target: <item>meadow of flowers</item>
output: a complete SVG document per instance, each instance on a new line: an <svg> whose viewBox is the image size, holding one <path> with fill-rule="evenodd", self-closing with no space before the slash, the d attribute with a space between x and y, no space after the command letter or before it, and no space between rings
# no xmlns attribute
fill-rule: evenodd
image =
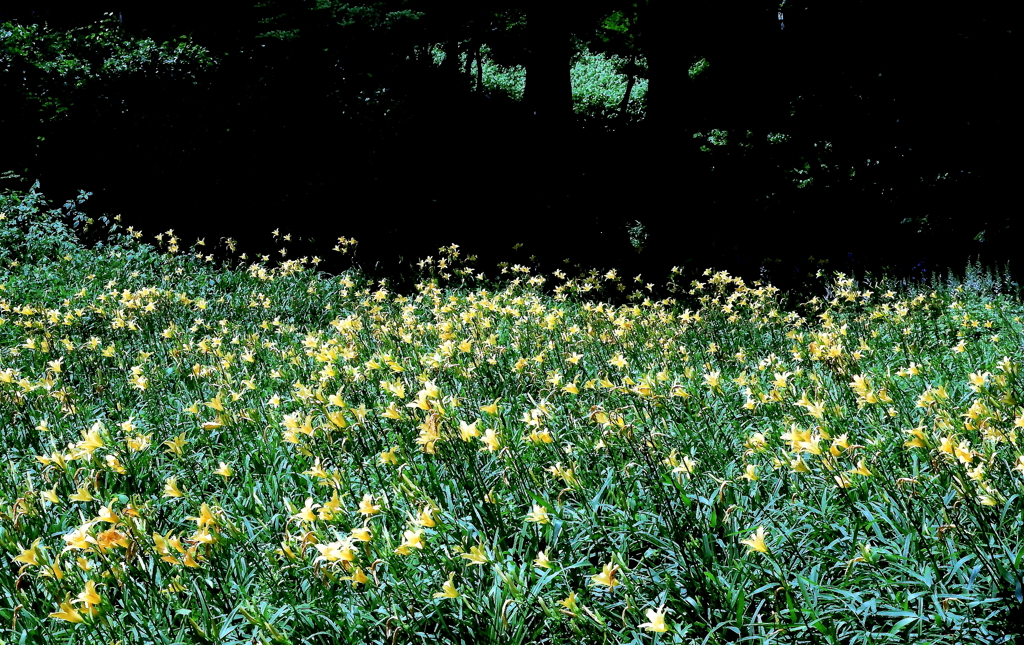
<svg viewBox="0 0 1024 645"><path fill-rule="evenodd" d="M0 472L0 643L21 643L1009 643L1021 632L1023 474L1022 301L997 279L925 285L863 284L843 275L824 276L818 296L795 303L772 287L712 271L692 281L675 272L659 285L611 271L543 274L526 265L478 267L455 245L419 262L420 282L406 294L353 270L331 276L316 272L316 257L272 263L261 257L215 262L202 239L187 247L170 230L150 245L139 232L115 233L90 249L68 239L12 232L10 217L0 273L0 413L4 467ZM335 251L351 254L356 242L342 238Z"/></svg>

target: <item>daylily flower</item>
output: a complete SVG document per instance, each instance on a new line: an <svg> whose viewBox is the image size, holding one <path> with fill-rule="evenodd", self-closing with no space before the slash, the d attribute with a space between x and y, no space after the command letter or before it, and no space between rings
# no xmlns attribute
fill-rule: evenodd
<svg viewBox="0 0 1024 645"><path fill-rule="evenodd" d="M380 505L373 505L373 496L367 492L363 497L359 505L359 513L367 516L380 512Z"/></svg>
<svg viewBox="0 0 1024 645"><path fill-rule="evenodd" d="M612 589L621 583L614 578L617 572L617 568L610 563L603 565L603 573L592 576L591 579L595 585L606 586Z"/></svg>
<svg viewBox="0 0 1024 645"><path fill-rule="evenodd" d="M763 526L760 526L755 533L751 534L750 538L745 540L740 540L740 543L748 546L751 550L764 553L768 553L768 548L765 542L765 532Z"/></svg>
<svg viewBox="0 0 1024 645"><path fill-rule="evenodd" d="M71 605L70 598L70 594L67 594L64 601L60 605L58 611L50 613L49 617L68 621L74 623L81 623L85 622L84 617Z"/></svg>
<svg viewBox="0 0 1024 645"><path fill-rule="evenodd" d="M647 631L656 632L666 632L668 628L665 622L665 615L666 611L664 605L662 605L656 609L649 609L646 613L649 622L642 623L637 626L643 628Z"/></svg>
<svg viewBox="0 0 1024 645"><path fill-rule="evenodd" d="M455 572L451 572L448 577L448 579L442 586L443 591L434 594L433 598L457 598L460 594L453 582Z"/></svg>
<svg viewBox="0 0 1024 645"><path fill-rule="evenodd" d="M172 497L179 498L184 496L184 493L178 488L176 477L171 477L166 480L163 492L163 497Z"/></svg>
<svg viewBox="0 0 1024 645"><path fill-rule="evenodd" d="M486 553L482 545L478 545L471 548L469 553L463 553L460 557L468 560L470 564L485 564L487 561Z"/></svg>
<svg viewBox="0 0 1024 645"><path fill-rule="evenodd" d="M580 609L576 603L576 595L573 590L565 599L558 602L566 609L560 610L571 615L576 615Z"/></svg>
<svg viewBox="0 0 1024 645"><path fill-rule="evenodd" d="M24 564L23 569L30 565L35 566L39 566L42 564L40 560L42 553L39 543L42 538L37 538L28 549L23 550L19 555L14 558L14 562L19 562Z"/></svg>
<svg viewBox="0 0 1024 645"><path fill-rule="evenodd" d="M546 509L542 505L534 504L531 512L527 514L526 521L533 522L540 524L545 524L550 522Z"/></svg>
<svg viewBox="0 0 1024 645"><path fill-rule="evenodd" d="M219 475L224 477L225 481L233 475L233 471L231 467L223 461L219 461L219 468L214 471L214 474Z"/></svg>

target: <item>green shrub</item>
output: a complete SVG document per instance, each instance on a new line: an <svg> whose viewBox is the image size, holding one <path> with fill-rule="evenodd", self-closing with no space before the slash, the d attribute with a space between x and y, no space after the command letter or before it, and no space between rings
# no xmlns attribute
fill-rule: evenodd
<svg viewBox="0 0 1024 645"><path fill-rule="evenodd" d="M65 203L62 208L49 208L37 180L26 193L10 189L0 192L0 262L9 266L13 263L33 262L42 264L79 246L80 241L74 229L79 228L84 232L95 222L77 209L91 194L84 191ZM99 218L105 223L107 218Z"/></svg>

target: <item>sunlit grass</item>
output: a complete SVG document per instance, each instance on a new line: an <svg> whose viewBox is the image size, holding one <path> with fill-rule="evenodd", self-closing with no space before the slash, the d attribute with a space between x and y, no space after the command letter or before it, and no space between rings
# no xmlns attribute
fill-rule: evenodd
<svg viewBox="0 0 1024 645"><path fill-rule="evenodd" d="M654 642L919 643L1012 642L1013 609L1021 607L1022 512L1021 301L998 282L920 286L866 285L839 274L823 278L819 297L787 307L777 289L712 271L692 282L674 274L659 286L611 272L541 275L528 266L478 267L454 245L419 263L422 277L414 292L401 294L355 270L334 276L318 274L310 260L215 262L205 248L163 233L154 246L120 232L95 251L59 241L40 252L9 226L0 271L0 405L6 466L0 474L0 640L6 643L165 643ZM603 303L607 293L633 293L628 306ZM342 238L336 251L350 256L357 243Z"/></svg>
<svg viewBox="0 0 1024 645"><path fill-rule="evenodd" d="M584 52L571 68L570 75L575 112L595 112L611 115L619 108L627 86L627 76L619 71L626 62L620 57ZM488 51L485 46L482 53L482 72L481 77L484 88L489 91L499 91L517 100L522 100L527 72L523 66L499 66L487 56ZM635 117L643 113L642 102L647 90L648 82L645 78L637 78L627 105L627 112ZM435 63L439 64L446 58L442 48L437 47L432 52ZM471 76L476 79L477 61L472 61L471 66ZM460 69L464 68L466 61L466 53L460 55Z"/></svg>

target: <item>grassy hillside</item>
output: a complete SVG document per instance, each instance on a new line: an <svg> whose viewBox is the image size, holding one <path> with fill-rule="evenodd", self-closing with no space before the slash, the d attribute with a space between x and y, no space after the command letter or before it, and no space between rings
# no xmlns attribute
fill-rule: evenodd
<svg viewBox="0 0 1024 645"><path fill-rule="evenodd" d="M0 473L0 643L18 643L1010 643L1022 600L1022 303L998 278L973 272L966 280L917 287L824 276L817 298L790 305L776 289L711 270L694 282L669 275L673 298L653 300L657 285L610 273L540 275L527 266L476 267L461 249L448 246L418 266L423 275L414 292L400 293L353 270L333 277L316 273L316 259L236 258L223 265L207 254L214 245L115 229L87 250L67 226L84 230L101 224L5 197L0 234L0 402L5 467ZM604 303L606 293L632 293L625 306ZM351 254L357 243L343 238L333 252Z"/></svg>

